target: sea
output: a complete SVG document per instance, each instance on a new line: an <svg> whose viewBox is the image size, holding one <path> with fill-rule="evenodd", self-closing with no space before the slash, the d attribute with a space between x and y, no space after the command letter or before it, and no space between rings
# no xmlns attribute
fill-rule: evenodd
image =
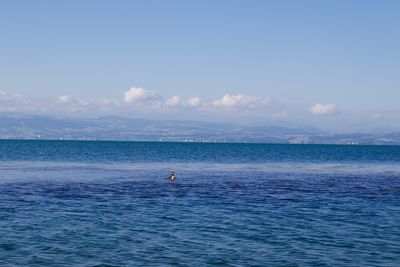
<svg viewBox="0 0 400 267"><path fill-rule="evenodd" d="M83 141L2 140L0 144L0 266L400 266L400 146L251 144ZM177 177L173 183L167 179L171 171L176 171Z"/></svg>

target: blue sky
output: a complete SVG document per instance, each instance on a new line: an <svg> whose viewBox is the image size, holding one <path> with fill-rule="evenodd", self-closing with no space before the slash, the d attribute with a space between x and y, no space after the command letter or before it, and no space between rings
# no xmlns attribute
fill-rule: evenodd
<svg viewBox="0 0 400 267"><path fill-rule="evenodd" d="M400 125L399 107L400 91L400 1L392 1L216 1L16 1L0 1L0 111L63 114L74 116L93 116L109 114L136 117L233 121L261 124L301 125L321 127L335 130L384 129L398 129Z"/></svg>

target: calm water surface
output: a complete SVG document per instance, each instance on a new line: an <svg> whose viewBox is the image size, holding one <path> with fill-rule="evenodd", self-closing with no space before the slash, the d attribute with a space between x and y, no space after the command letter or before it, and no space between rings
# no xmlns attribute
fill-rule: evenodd
<svg viewBox="0 0 400 267"><path fill-rule="evenodd" d="M9 266L400 266L400 146L345 146L230 144L40 141L39 141L0 141L0 266ZM174 184L165 179L173 168L179 176Z"/></svg>

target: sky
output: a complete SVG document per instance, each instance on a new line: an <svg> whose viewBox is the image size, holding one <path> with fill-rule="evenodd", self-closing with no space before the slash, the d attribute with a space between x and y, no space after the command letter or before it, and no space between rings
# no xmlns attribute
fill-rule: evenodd
<svg viewBox="0 0 400 267"><path fill-rule="evenodd" d="M0 5L0 112L20 112L24 113L91 117L95 116L114 115L136 118L237 122L250 124L318 127L335 131L388 131L400 129L400 1L339 0L313 1L223 0L171 1L101 1L42 1L1 0Z"/></svg>

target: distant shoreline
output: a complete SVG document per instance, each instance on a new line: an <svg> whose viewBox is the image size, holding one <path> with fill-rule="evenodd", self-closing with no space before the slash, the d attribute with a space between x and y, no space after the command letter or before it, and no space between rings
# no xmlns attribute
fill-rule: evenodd
<svg viewBox="0 0 400 267"><path fill-rule="evenodd" d="M170 141L148 140L118 140L96 139L44 139L22 138L0 138L0 142L3 141L37 141L42 142L40 141L47 142L116 142L139 143L169 143L186 144L184 143L191 144L227 144L250 145L278 145L311 146L315 146L313 145L319 146L323 145L330 146L400 146L400 144L349 144L327 143L280 143L258 142L215 142L203 141L205 142L197 141Z"/></svg>

